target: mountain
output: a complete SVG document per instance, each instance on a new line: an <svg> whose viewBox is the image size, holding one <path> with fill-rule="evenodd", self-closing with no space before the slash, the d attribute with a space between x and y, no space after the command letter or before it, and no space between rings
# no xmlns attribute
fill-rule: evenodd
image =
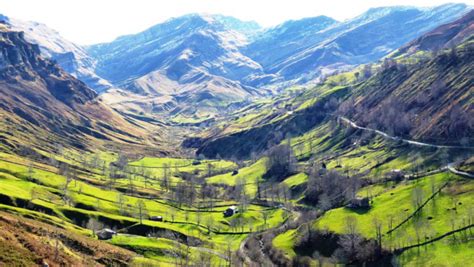
<svg viewBox="0 0 474 267"><path fill-rule="evenodd" d="M217 21L223 25L228 29L236 31L241 33L245 35L249 38L251 39L257 35L257 34L263 30L262 28L257 22L253 21L243 21L233 17L215 14L211 15L213 19Z"/></svg>
<svg viewBox="0 0 474 267"><path fill-rule="evenodd" d="M400 48L393 56L395 57L404 54L412 54L421 51L435 51L443 48L447 48L451 46L455 46L474 34L474 10L470 10L466 15L459 19L450 23L442 25L431 31L423 35Z"/></svg>
<svg viewBox="0 0 474 267"><path fill-rule="evenodd" d="M465 4L449 4L432 8L396 7L373 8L356 18L341 22L322 16L286 22L270 29L262 29L254 22L243 22L234 18L217 15L193 14L168 20L139 33L120 37L110 43L98 44L87 47L87 51L97 62L96 73L123 90L112 90L104 95L104 99L116 108L127 112L140 113L156 113L174 116L191 116L196 113L206 116L221 114L228 107L240 107L247 99L268 95L294 84L302 84L315 81L329 73L351 69L360 64L377 61L403 45L442 24L456 19L469 9Z"/></svg>
<svg viewBox="0 0 474 267"><path fill-rule="evenodd" d="M365 13L353 19L338 23L325 17L288 22L269 30L246 48L249 57L260 63L266 71L275 74L277 78L272 82L277 82L293 80L298 83L305 82L318 77L328 71L332 71L370 62L380 59L409 41L440 25L454 20L469 9L465 4L447 4L441 6L430 8L402 7L392 7L372 8Z"/></svg>
<svg viewBox="0 0 474 267"><path fill-rule="evenodd" d="M203 108L208 107L212 109L216 106L226 106L234 101L240 101L255 95L263 95L262 91L257 90L240 82L243 78L264 73L261 66L240 52L240 48L248 42L246 35L233 29L244 29L244 33L251 29L256 29L253 23L248 24L234 19L221 16L199 15L193 14L186 16L169 20L140 33L121 37L111 43L95 45L88 48L88 52L99 62L97 66L97 73L119 87L138 95L158 97L172 107L195 105Z"/></svg>
<svg viewBox="0 0 474 267"><path fill-rule="evenodd" d="M146 142L148 131L138 124L132 125L130 120L124 118L100 101L96 92L91 89L85 84L63 70L52 61L42 57L39 46L26 41L24 32L11 31L6 24L0 24L0 92L0 114L1 120L0 143L11 149L18 149L24 145L41 146L43 150L51 147L50 139L54 137L55 143L65 146L86 149L92 149L107 143L118 143L134 145Z"/></svg>
<svg viewBox="0 0 474 267"><path fill-rule="evenodd" d="M295 112L281 112L276 103L271 106L272 113L267 108L256 114L250 114L255 122L241 127L231 125L218 131L211 131L210 135L186 140L182 145L198 148L197 153L210 157L218 155L227 158L248 158L253 153L261 153L274 143L278 144L286 136L300 136L334 117L330 114L339 113L360 125L385 132L392 136L443 145L451 145L472 146L474 129L474 110L472 106L474 82L474 36L472 35L455 48L442 51L421 61L415 57L407 61L411 64L398 63L394 61L386 61L375 75L364 81L355 81L350 85L336 86L333 79L306 92L300 101L290 100L286 105L294 105ZM246 121L245 115L239 121Z"/></svg>
<svg viewBox="0 0 474 267"><path fill-rule="evenodd" d="M267 71L272 72L278 64L280 64L297 52L308 48L324 40L326 36L320 35L322 31L339 23L335 20L325 16L311 18L306 18L299 20L291 20L272 28L268 29L261 33L256 37L254 42L250 43L245 49L251 58L262 64Z"/></svg>
<svg viewBox="0 0 474 267"><path fill-rule="evenodd" d="M25 33L25 39L29 42L34 43L39 45L41 53L44 57L55 60L64 70L76 77L98 92L102 92L112 87L110 83L96 74L94 70L95 69L96 61L88 55L84 48L71 42L64 38L56 31L41 23L27 21L23 21L7 17L2 15L0 21L4 21L9 24L12 30L17 31L21 31Z"/></svg>

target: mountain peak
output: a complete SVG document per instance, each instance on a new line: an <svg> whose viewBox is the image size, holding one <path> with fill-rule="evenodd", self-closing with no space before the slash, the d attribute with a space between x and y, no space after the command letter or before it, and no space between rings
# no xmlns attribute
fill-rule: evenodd
<svg viewBox="0 0 474 267"><path fill-rule="evenodd" d="M262 28L257 22L253 21L245 21L231 16L227 16L219 14L205 13L191 13L180 17L171 18L163 23L162 24L169 23L180 22L186 21L191 22L197 25L210 25L220 27L225 30L233 30L241 33L247 36L251 36L262 29Z"/></svg>
<svg viewBox="0 0 474 267"><path fill-rule="evenodd" d="M9 18L6 16L2 14L0 14L0 23L7 22L9 21Z"/></svg>

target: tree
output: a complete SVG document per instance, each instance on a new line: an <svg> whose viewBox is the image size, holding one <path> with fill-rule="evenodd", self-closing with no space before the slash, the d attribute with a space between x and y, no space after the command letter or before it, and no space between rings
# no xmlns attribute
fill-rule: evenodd
<svg viewBox="0 0 474 267"><path fill-rule="evenodd" d="M77 187L78 174L78 170L76 168L72 168L69 175L70 175L70 177L74 182L74 187Z"/></svg>
<svg viewBox="0 0 474 267"><path fill-rule="evenodd" d="M125 154L121 153L120 153L118 158L117 161L114 162L115 164L119 169L119 170L124 171L126 166L128 165L128 158Z"/></svg>
<svg viewBox="0 0 474 267"><path fill-rule="evenodd" d="M271 148L268 152L268 158L266 162L266 167L267 171L266 176L269 178L273 178L277 180L277 181L290 175L295 171L295 164L296 160L294 156L292 148L289 144L282 144Z"/></svg>
<svg viewBox="0 0 474 267"><path fill-rule="evenodd" d="M134 194L133 174L132 173L129 173L127 174L129 183L128 190L131 196L132 195Z"/></svg>
<svg viewBox="0 0 474 267"><path fill-rule="evenodd" d="M363 78L366 79L370 78L372 75L372 70L371 65L367 64L363 66L362 73Z"/></svg>
<svg viewBox="0 0 474 267"><path fill-rule="evenodd" d="M228 265L229 267L233 266L232 263L232 258L233 254L232 249L230 243L227 246L226 255L227 253Z"/></svg>
<svg viewBox="0 0 474 267"><path fill-rule="evenodd" d="M72 180L71 176L69 172L66 172L66 179L65 183L63 187L63 200L65 204L70 204L69 194L68 190L69 184L70 184Z"/></svg>
<svg viewBox="0 0 474 267"><path fill-rule="evenodd" d="M351 261L357 259L357 255L358 251L361 247L362 239L358 232L358 227L356 218L352 216L348 216L345 220L345 234L340 237L338 243L341 247L346 258Z"/></svg>
<svg viewBox="0 0 474 267"><path fill-rule="evenodd" d="M207 177L211 177L213 174L213 166L214 168L213 164L210 163L210 162L206 165L207 169Z"/></svg>
<svg viewBox="0 0 474 267"><path fill-rule="evenodd" d="M95 219L94 218L90 218L87 223L86 226L86 228L92 231L93 236L95 236L96 231L101 229L103 227L102 223L101 223Z"/></svg>
<svg viewBox="0 0 474 267"><path fill-rule="evenodd" d="M126 199L124 195L120 193L119 193L117 197L117 203L119 210L120 214L124 215L125 213L124 207L126 202Z"/></svg>
<svg viewBox="0 0 474 267"><path fill-rule="evenodd" d="M264 225L266 229L267 227L267 221L269 216L268 212L264 211L263 210L262 214L264 221Z"/></svg>
<svg viewBox="0 0 474 267"><path fill-rule="evenodd" d="M382 235L383 237L382 230L382 222L379 218L375 217L373 219L373 226L375 230L375 234L377 242L378 250L380 252L382 248Z"/></svg>
<svg viewBox="0 0 474 267"><path fill-rule="evenodd" d="M418 185L414 187L412 193L412 204L415 210L422 206L423 200L423 190L421 186Z"/></svg>
<svg viewBox="0 0 474 267"><path fill-rule="evenodd" d="M31 195L31 201L35 201L34 200L39 198L40 196L40 192L38 187L36 185L34 188L33 186L30 192L32 193L30 193Z"/></svg>
<svg viewBox="0 0 474 267"><path fill-rule="evenodd" d="M458 105L454 105L451 109L449 114L449 118L448 120L449 124L448 129L450 138L456 138L459 140L464 137L469 136L470 133L472 133L473 127L474 125L470 125L471 123L469 114ZM470 115L473 115L472 110Z"/></svg>
<svg viewBox="0 0 474 267"><path fill-rule="evenodd" d="M168 163L164 163L166 164L163 164L163 179L161 181L161 187L165 189L167 191L169 191L170 183L170 165Z"/></svg>
<svg viewBox="0 0 474 267"><path fill-rule="evenodd" d="M442 80L438 79L429 87L431 98L434 99L438 98L442 95L447 91L447 88L445 84Z"/></svg>
<svg viewBox="0 0 474 267"><path fill-rule="evenodd" d="M206 219L206 225L209 235L214 224L214 220L212 216L208 216Z"/></svg>
<svg viewBox="0 0 474 267"><path fill-rule="evenodd" d="M147 212L146 210L146 206L143 200L138 200L136 204L137 215L139 219L140 223L141 225L142 223L142 221Z"/></svg>
<svg viewBox="0 0 474 267"><path fill-rule="evenodd" d="M186 210L184 214L185 221L188 222L189 220L189 212Z"/></svg>
<svg viewBox="0 0 474 267"><path fill-rule="evenodd" d="M28 180L32 181L33 180L34 170L33 166L33 162L29 161L28 164L27 174Z"/></svg>
<svg viewBox="0 0 474 267"><path fill-rule="evenodd" d="M356 81L359 81L360 75L360 73L359 72L355 72L354 74Z"/></svg>
<svg viewBox="0 0 474 267"><path fill-rule="evenodd" d="M288 186L288 185L283 183L279 186L280 194L283 198L283 200L286 206L289 202L289 200L291 196L290 194L290 190Z"/></svg>

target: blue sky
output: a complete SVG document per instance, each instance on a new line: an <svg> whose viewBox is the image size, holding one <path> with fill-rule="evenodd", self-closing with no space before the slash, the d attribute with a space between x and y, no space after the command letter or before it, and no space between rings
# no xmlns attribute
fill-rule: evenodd
<svg viewBox="0 0 474 267"><path fill-rule="evenodd" d="M276 25L286 20L321 15L326 15L339 20L344 20L358 15L371 7L401 5L432 6L450 2L446 0L310 0L40 0L0 0L0 13L17 19L37 21L44 23L60 32L65 37L80 44L89 44L110 41L121 35L138 32L167 19L190 13L204 13L229 15L245 20L253 20L267 27ZM474 0L455 1L462 2L474 6Z"/></svg>

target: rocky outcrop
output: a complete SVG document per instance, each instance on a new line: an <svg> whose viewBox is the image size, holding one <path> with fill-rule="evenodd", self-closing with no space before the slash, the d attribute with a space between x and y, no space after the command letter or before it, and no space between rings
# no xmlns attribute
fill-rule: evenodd
<svg viewBox="0 0 474 267"><path fill-rule="evenodd" d="M6 30L0 32L0 77L8 82L12 82L18 79L33 81L45 84L48 91L60 101L69 105L78 104L83 104L94 99L97 95L93 90L89 89L86 85L70 76L51 61L41 58L39 46L35 44L31 44L25 41L23 32L14 32Z"/></svg>
<svg viewBox="0 0 474 267"><path fill-rule="evenodd" d="M101 92L112 87L110 83L104 79L98 76L95 72L96 61L88 55L84 48L69 41L64 38L57 32L43 24L35 22L23 21L7 17L2 15L0 21L4 21L14 31L24 32L25 39L29 42L38 45L43 57L56 61L64 70L85 83L97 92Z"/></svg>

